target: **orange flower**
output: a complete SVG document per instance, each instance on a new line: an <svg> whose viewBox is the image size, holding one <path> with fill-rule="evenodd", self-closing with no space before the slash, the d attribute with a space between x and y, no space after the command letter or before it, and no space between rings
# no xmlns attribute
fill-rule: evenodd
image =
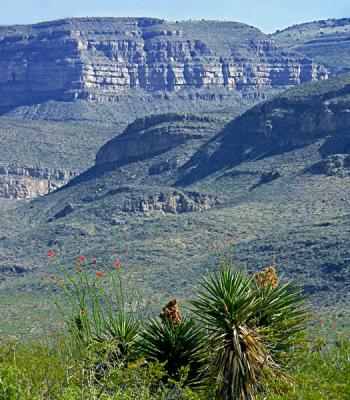
<svg viewBox="0 0 350 400"><path fill-rule="evenodd" d="M120 268L121 266L121 262L120 261L116 261L114 264L115 269L116 268Z"/></svg>
<svg viewBox="0 0 350 400"><path fill-rule="evenodd" d="M97 271L97 275L99 279L102 279L103 275L103 272L99 271L98 273Z"/></svg>
<svg viewBox="0 0 350 400"><path fill-rule="evenodd" d="M77 272L78 271L82 271L83 270L81 266L79 265L77 266L76 267Z"/></svg>
<svg viewBox="0 0 350 400"><path fill-rule="evenodd" d="M50 257L53 257L55 254L53 250L49 250L47 254L49 258Z"/></svg>

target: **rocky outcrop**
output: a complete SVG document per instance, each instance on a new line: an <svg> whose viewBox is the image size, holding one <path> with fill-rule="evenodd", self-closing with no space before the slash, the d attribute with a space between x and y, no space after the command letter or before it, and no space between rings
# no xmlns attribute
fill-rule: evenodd
<svg viewBox="0 0 350 400"><path fill-rule="evenodd" d="M126 212L138 212L146 215L150 215L155 212L157 212L173 214L208 210L218 203L218 199L212 196L208 196L197 192L185 192L177 190L170 192L160 192L156 194L142 197L143 198L138 198L124 204L123 211Z"/></svg>
<svg viewBox="0 0 350 400"><path fill-rule="evenodd" d="M25 199L29 199L44 195L57 189L65 184L76 175L75 173L62 170L52 170L30 166L18 166L11 164L0 164L0 198L17 199L15 200Z"/></svg>
<svg viewBox="0 0 350 400"><path fill-rule="evenodd" d="M188 114L162 114L138 119L128 126L123 133L105 144L98 152L96 158L96 165L114 162L112 163L120 162L125 163L145 159L161 153L165 152L186 142L192 140L200 142L208 139L214 135L223 124L221 120L204 116L196 116ZM180 165L181 161L177 159L163 162L159 166L155 166L151 169L151 173L155 174Z"/></svg>
<svg viewBox="0 0 350 400"><path fill-rule="evenodd" d="M342 178L350 177L350 154L336 154L329 156L317 163L312 166L308 171L314 174L321 174L329 176L334 176Z"/></svg>
<svg viewBox="0 0 350 400"><path fill-rule="evenodd" d="M294 85L308 81L328 78L328 73L325 68L296 53L281 50L273 40L256 29L245 24L209 21L193 22L170 22L149 18L80 18L41 23L35 25L0 27L0 106L3 111L21 104L33 104L48 100L94 99L120 100L119 95L134 89L149 91L177 91L183 88L198 88L222 87L236 91L251 89L258 93L261 88L276 88Z"/></svg>

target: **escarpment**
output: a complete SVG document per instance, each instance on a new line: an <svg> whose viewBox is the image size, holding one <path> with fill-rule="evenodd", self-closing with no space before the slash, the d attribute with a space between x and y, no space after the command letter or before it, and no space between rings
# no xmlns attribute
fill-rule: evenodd
<svg viewBox="0 0 350 400"><path fill-rule="evenodd" d="M11 164L0 163L0 198L14 199L18 200L29 199L44 195L57 189L65 184L76 175L74 172L62 170L42 168L31 166L19 166Z"/></svg>
<svg viewBox="0 0 350 400"><path fill-rule="evenodd" d="M145 159L164 152L190 141L198 142L197 146L204 142L216 134L217 130L223 125L223 121L218 119L205 116L198 116L187 114L173 114L155 115L137 119L126 128L124 132L101 147L96 156L96 165L107 163L125 163ZM171 167L163 163L158 169ZM157 168L153 168L153 173L157 173Z"/></svg>
<svg viewBox="0 0 350 400"><path fill-rule="evenodd" d="M207 21L171 22L149 18L77 18L23 26L0 27L0 109L4 111L22 104L33 104L53 99L57 100L88 99L120 101L120 94L133 90L158 91L178 91L183 88L205 89L219 87L234 91L252 90L257 93L265 88L281 88L309 81L327 78L329 72L321 65L316 65L309 59L295 53L281 50L272 39L255 28L240 23Z"/></svg>
<svg viewBox="0 0 350 400"><path fill-rule="evenodd" d="M328 81L312 83L291 89L277 96L273 99L256 106L231 122L215 137L199 149L189 161L186 166L188 173L180 182L187 183L222 169L232 167L246 161L251 161L286 152L318 142L318 146L320 157L325 158L333 154L350 154L350 74L345 74L340 77Z"/></svg>

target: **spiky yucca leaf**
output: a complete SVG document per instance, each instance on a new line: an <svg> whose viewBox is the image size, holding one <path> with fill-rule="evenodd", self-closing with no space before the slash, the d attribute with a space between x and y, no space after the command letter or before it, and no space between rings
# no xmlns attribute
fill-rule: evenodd
<svg viewBox="0 0 350 400"><path fill-rule="evenodd" d="M93 333L93 339L96 341L107 345L110 350L109 359L115 363L126 363L131 362L137 359L138 355L136 348L137 341L139 340L140 322L133 314L128 314L121 312L114 316L114 318L104 322L104 326L100 330Z"/></svg>
<svg viewBox="0 0 350 400"><path fill-rule="evenodd" d="M210 343L212 355L210 368L211 376L217 388L217 398L225 400L238 399L247 400L254 399L262 373L275 379L282 376L279 362L286 360L285 356L299 339L299 333L303 330L305 319L305 313L302 307L302 299L299 292L289 285L273 289L271 285L263 288L257 286L248 274L238 269L228 266L204 279L197 294L196 299L192 301L193 311L210 333Z"/></svg>
<svg viewBox="0 0 350 400"><path fill-rule="evenodd" d="M167 322L162 322L159 318L154 318L147 322L141 336L139 347L142 355L149 361L157 361L165 364L165 368L170 378L180 379L181 368L185 367L189 367L186 384L193 386L198 386L202 383L204 374L203 365L203 360L206 356L205 349L205 332L196 325L193 320L183 320L181 324L174 326Z"/></svg>

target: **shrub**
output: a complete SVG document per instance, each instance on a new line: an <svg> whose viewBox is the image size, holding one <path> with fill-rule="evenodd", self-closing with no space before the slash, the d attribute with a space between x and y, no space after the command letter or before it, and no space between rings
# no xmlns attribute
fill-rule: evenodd
<svg viewBox="0 0 350 400"><path fill-rule="evenodd" d="M301 335L305 329L306 313L303 307L303 298L299 290L294 288L289 284L282 286L274 285L275 280L262 284L260 277L249 277L247 273L228 264L223 267L219 273L212 274L202 282L196 298L192 303L194 313L208 331L208 338L211 351L208 368L211 373L211 382L216 388L216 398L225 400L234 399L254 399L257 392L263 388L263 381L282 380L286 378L284 370L291 354L301 341Z"/></svg>
<svg viewBox="0 0 350 400"><path fill-rule="evenodd" d="M205 332L195 324L194 320L182 320L179 314L172 305L177 303L175 299L164 308L160 318L154 318L147 322L141 336L141 340L139 345L141 353L147 360L155 362L157 361L163 363L168 376L173 379L180 381L185 372L184 383L191 386L198 386L203 385L204 377L204 361L206 356L205 345Z"/></svg>

